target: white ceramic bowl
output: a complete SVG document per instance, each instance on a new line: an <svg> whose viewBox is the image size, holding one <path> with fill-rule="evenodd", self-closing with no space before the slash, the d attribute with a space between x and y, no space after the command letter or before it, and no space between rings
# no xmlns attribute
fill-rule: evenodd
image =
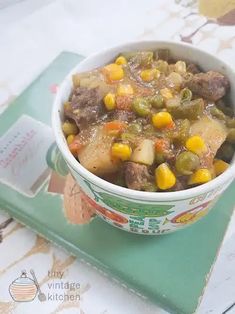
<svg viewBox="0 0 235 314"><path fill-rule="evenodd" d="M127 189L110 183L98 177L87 170L73 157L69 150L61 128L61 124L63 120L63 104L68 98L72 88L72 74L89 70L99 67L111 62L121 51L148 50L155 50L159 48L169 48L174 59L179 59L188 60L199 65L205 70L216 70L227 75L231 85L230 95L233 100L233 105L235 105L235 74L231 67L216 57L199 49L187 44L163 41L141 41L127 43L92 55L77 65L67 76L61 85L56 96L53 107L52 122L57 144L74 177L77 181L84 192L87 200L93 205L96 210L97 214L111 224L122 229L130 232L146 234L161 234L171 232L177 230L194 222L206 214L218 198L233 180L235 171L235 165L234 160L230 167L222 174L208 183L190 189L173 192L146 192Z"/></svg>

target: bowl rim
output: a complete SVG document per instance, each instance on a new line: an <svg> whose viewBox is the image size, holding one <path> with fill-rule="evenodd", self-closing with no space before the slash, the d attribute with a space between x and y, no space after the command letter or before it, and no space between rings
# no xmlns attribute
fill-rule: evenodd
<svg viewBox="0 0 235 314"><path fill-rule="evenodd" d="M223 173L209 182L195 187L184 190L168 192L150 192L133 190L113 184L97 176L89 171L80 164L71 153L69 150L63 134L61 126L60 113L62 105L62 98L67 85L71 78L72 74L76 73L80 67L94 59L100 58L102 55L116 53L116 50L120 49L137 45L152 45L157 44L179 46L187 48L203 54L208 58L216 59L224 68L228 68L235 75L235 71L230 66L230 65L213 55L190 44L170 40L166 41L158 40L142 40L138 41L131 41L125 42L107 49L102 50L94 53L89 56L76 65L66 76L59 86L58 90L53 103L52 114L52 125L57 145L61 153L65 160L72 169L82 177L92 182L92 184L113 194L114 194L132 199L137 199L149 201L166 201L191 199L193 197L201 195L218 187L225 186L235 178L235 157L233 160L228 169Z"/></svg>

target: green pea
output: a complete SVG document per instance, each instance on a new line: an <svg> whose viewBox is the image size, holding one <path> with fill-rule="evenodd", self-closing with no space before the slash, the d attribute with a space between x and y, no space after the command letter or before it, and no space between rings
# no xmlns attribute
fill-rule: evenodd
<svg viewBox="0 0 235 314"><path fill-rule="evenodd" d="M186 151L181 153L177 156L175 165L177 170L180 174L187 175L188 175L192 174L195 169L199 166L200 162L199 157L191 152Z"/></svg>
<svg viewBox="0 0 235 314"><path fill-rule="evenodd" d="M149 98L149 101L152 106L153 107L157 109L163 108L164 101L163 97L159 94L157 95L155 95Z"/></svg>
<svg viewBox="0 0 235 314"><path fill-rule="evenodd" d="M190 101L192 98L192 93L190 89L186 88L182 89L184 90L181 90L180 94L181 100L181 102Z"/></svg>
<svg viewBox="0 0 235 314"><path fill-rule="evenodd" d="M151 106L144 98L135 98L132 104L132 108L134 112L136 112L139 116L144 117L148 116L150 112Z"/></svg>
<svg viewBox="0 0 235 314"><path fill-rule="evenodd" d="M131 134L132 133L136 134L141 133L142 129L142 126L138 123L132 123L128 126L128 130Z"/></svg>
<svg viewBox="0 0 235 314"><path fill-rule="evenodd" d="M233 146L229 143L223 143L219 149L216 156L219 159L226 160L224 161L230 162L234 154L234 150Z"/></svg>
<svg viewBox="0 0 235 314"><path fill-rule="evenodd" d="M227 137L227 141L230 143L235 144L235 128L233 128L229 130Z"/></svg>

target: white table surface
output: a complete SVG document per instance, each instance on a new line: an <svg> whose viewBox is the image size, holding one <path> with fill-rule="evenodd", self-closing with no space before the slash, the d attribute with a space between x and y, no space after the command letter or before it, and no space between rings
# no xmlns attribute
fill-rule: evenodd
<svg viewBox="0 0 235 314"><path fill-rule="evenodd" d="M11 1L0 1L0 113L8 106L11 100L21 92L61 51L66 50L88 55L96 51L125 41L137 39L170 39L179 40L179 34L184 35L188 34L205 21L204 17L193 15L186 19L182 18L195 9L176 5L173 0L150 0L146 1L138 0L120 1L102 0L97 1L87 0L39 0ZM22 314L33 313L59 313L116 314L123 313L130 314L167 313L154 305L149 303L103 275L98 271L76 259L71 258L67 253L37 236L31 231L13 221L4 231L3 241L0 245L0 313L17 313ZM12 306L6 286L9 285L9 278L15 279L17 273L29 264L34 265L40 279L41 274L51 268L55 260L64 264L67 271L66 279L76 278L81 284L81 301L76 304L66 304L62 306L57 302L47 302L47 307L42 308L39 301ZM233 216L218 258L198 310L197 314L221 314L235 302L235 217ZM206 50L216 54L235 67L235 26L227 26L221 27L214 24L206 26L193 37L193 44L198 45ZM8 218L5 214L0 213L0 223ZM233 308L226 313L235 313Z"/></svg>

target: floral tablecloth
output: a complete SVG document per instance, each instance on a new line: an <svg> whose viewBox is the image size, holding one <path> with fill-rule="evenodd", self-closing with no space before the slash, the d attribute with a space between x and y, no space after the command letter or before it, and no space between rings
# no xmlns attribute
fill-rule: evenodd
<svg viewBox="0 0 235 314"><path fill-rule="evenodd" d="M118 2L103 0L98 1L86 0L26 1L10 1L11 6L2 8L0 12L0 112L4 111L14 98L63 50L69 50L85 55L125 41L136 39L170 39L189 42L218 56L235 67L235 2L231 0L183 1L164 0L134 1L119 0ZM161 309L139 298L126 288L120 286L89 266L48 242L1 212L0 221L0 313L17 313L22 314L33 313L84 313L89 314L114 313L164 313ZM204 294L201 305L197 313L201 314L212 313L219 314L231 307L228 313L232 313L235 300L235 270L233 266L235 261L234 232L235 220L233 217L218 259ZM37 298L31 303L15 303L10 295L20 282L15 280L25 268L35 270L42 290L50 293L53 289L53 298L46 305ZM79 297L67 298L63 297L70 284L78 285ZM33 274L26 274L26 278L32 278Z"/></svg>

